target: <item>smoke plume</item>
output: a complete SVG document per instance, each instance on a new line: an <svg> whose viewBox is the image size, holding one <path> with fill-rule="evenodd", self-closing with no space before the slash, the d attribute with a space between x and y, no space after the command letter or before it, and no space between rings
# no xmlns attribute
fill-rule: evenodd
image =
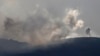
<svg viewBox="0 0 100 56"><path fill-rule="evenodd" d="M57 17L51 13L50 13L48 9L46 8L41 7L39 4L35 4L33 7L34 9L30 12L31 11L27 12L25 11L27 10L24 10L19 6L20 4L12 0L9 1L13 1L11 3L7 2L5 5L1 6L1 14L5 15L4 16L3 21L1 17L0 17L1 19L0 20L2 20L2 26L0 25L1 26L0 29L2 29L2 28L4 29L0 32L1 37L7 39L11 39L16 40L22 42L26 42L34 46L37 45L44 45L54 42L58 40L61 40L63 38L67 38L67 36L74 35L74 34L71 34L80 28L82 28L84 25L84 21L80 19L78 19L79 14L80 14L78 10L76 9L69 9L69 10L64 17ZM10 8L14 7L13 8L13 9ZM76 34L78 33L74 33Z"/></svg>

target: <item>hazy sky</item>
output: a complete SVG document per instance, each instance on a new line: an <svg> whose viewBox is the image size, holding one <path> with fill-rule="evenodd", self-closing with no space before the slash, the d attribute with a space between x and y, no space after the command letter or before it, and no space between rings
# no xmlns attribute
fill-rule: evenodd
<svg viewBox="0 0 100 56"><path fill-rule="evenodd" d="M91 27L92 30L99 34L100 34L100 29L99 31L100 26L99 21L100 21L99 17L100 19L100 13L99 8L100 10L99 4L100 6L100 0L0 0L1 10L2 11L11 11L9 12L8 12L5 14L11 16L12 14L14 18L14 16L17 17L15 15L19 16L20 14L22 16L23 13L23 17L22 18L27 15L27 12L31 12L32 11L35 4L39 4L42 6L40 7L47 8L50 12L51 13L56 16L60 16L60 17L64 16L65 9L68 8L68 9L71 8L79 9L81 14L80 17L81 18L85 21L85 27ZM9 4L12 3L11 6L13 7L8 7L9 10L3 9L7 6L10 6L7 4Z"/></svg>
<svg viewBox="0 0 100 56"><path fill-rule="evenodd" d="M99 31L100 27L100 18L99 20L100 16L100 10L99 12L100 8L99 6L100 4L100 0L0 0L0 16L3 16L1 15L2 13L5 17L16 18L14 19L18 18L17 19L19 18L20 20L24 20L30 16L30 15L33 16L30 14L34 13L33 11L35 10L40 11L40 15L38 12L37 15L38 13L40 17L41 18L41 14L43 14L42 16L44 16L44 15L43 13L46 12L45 8L50 12L48 13L54 15L52 16L63 18L66 16L65 12L66 14L65 10L68 9L72 8L73 9L77 9L81 12L80 13L79 19L81 19L86 23L84 23L85 25L83 29L79 30L80 31L84 33L85 35L85 27L91 27L91 28L95 33L100 34L100 29ZM28 21L28 24L29 22L32 23L33 29L34 27L33 23L34 25L34 23L38 24L40 24L38 28L40 28L41 23L42 22L44 23L42 24L46 23L44 22L45 20L42 21L43 18L41 19L36 19L41 21L36 21L36 22L34 21L30 22L32 21ZM1 24L2 20L2 17L0 17L0 25L3 25ZM29 24L29 30L31 29L30 26L31 28L31 24ZM41 9L41 8L43 9L44 7L44 11L42 13ZM40 43L41 45L42 41L41 43L37 41L36 45L38 43ZM30 37L28 41L32 40L33 41ZM2 29L0 27L0 33ZM45 42L43 38L41 39L43 39L43 43ZM40 18L39 17L36 16L36 18ZM28 39L28 38L25 38L25 40ZM37 9L39 6L39 10ZM23 36L25 37L25 36L27 37L27 35ZM27 25L26 28L28 27ZM48 15L50 16L52 15ZM39 22L40 22L40 23L37 23ZM45 33L44 35L46 35ZM17 37L16 35L15 37ZM20 39L19 37L18 39ZM48 37L47 39L49 39ZM35 16L34 17L35 19ZM32 35L33 37L33 34ZM41 35L40 36L41 38Z"/></svg>

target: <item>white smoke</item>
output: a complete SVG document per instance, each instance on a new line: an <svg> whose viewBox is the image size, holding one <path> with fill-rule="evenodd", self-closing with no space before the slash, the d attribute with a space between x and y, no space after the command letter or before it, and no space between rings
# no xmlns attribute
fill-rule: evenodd
<svg viewBox="0 0 100 56"><path fill-rule="evenodd" d="M26 10L22 10L24 9L20 7L20 3L16 3L19 1L16 0L12 1L14 0L10 0L11 2L8 1L7 3L7 0L5 0L6 2L5 4L1 6L0 10L3 15L5 16L5 21L4 19L2 23L3 31L0 32L2 37L8 39L12 39L22 42L26 42L32 45L44 45L54 42L63 38L67 38L69 36L75 35L79 36L80 35L75 32L75 31L84 26L84 21L80 19L78 19L79 14L80 14L78 10L77 9L73 10L75 9L68 9L70 10L66 13L65 17L57 17L51 13L50 13L48 9L44 8L43 8L38 4L34 5L33 8L34 8L33 11L26 12ZM12 19L9 22L8 18ZM10 24L5 24L5 22L9 23ZM73 34L74 33L76 34Z"/></svg>
<svg viewBox="0 0 100 56"><path fill-rule="evenodd" d="M80 19L78 19L78 17L80 14L78 9L73 10L75 9L69 9L69 11L68 11L66 16L65 17L63 21L66 25L67 27L68 25L70 34L69 35L65 37L65 39L68 38L66 39L71 38L80 37L81 35L82 34L77 34L76 32L78 29L83 27L84 25L84 21ZM63 37L62 39L64 39Z"/></svg>
<svg viewBox="0 0 100 56"><path fill-rule="evenodd" d="M84 21L79 19L78 18L79 14L80 14L78 10L76 9L77 10L70 9L67 14L63 21L67 24L65 25L67 25L73 30L77 30L78 28L82 28L84 25Z"/></svg>

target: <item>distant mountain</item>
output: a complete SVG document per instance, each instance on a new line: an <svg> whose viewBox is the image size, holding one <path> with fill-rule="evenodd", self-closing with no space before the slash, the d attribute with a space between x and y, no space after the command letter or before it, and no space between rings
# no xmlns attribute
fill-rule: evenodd
<svg viewBox="0 0 100 56"><path fill-rule="evenodd" d="M64 43L59 46L53 47L46 49L41 49L33 50L29 52L17 54L13 55L15 54L9 56L100 56L100 38L92 37L81 37L79 38L74 38L66 40L66 43Z"/></svg>
<svg viewBox="0 0 100 56"><path fill-rule="evenodd" d="M29 46L30 47L27 43L15 41L13 40L1 39L0 38L0 56L1 56L1 54L5 54L9 53L7 54L12 53L20 53L20 52L28 50Z"/></svg>

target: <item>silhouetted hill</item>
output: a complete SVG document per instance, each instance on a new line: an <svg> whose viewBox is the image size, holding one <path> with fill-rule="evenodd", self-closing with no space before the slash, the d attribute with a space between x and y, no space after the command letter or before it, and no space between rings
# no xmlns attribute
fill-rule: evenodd
<svg viewBox="0 0 100 56"><path fill-rule="evenodd" d="M0 40L0 54L11 53L13 53L23 51L28 50L29 46L27 43L15 41L13 40L1 39Z"/></svg>
<svg viewBox="0 0 100 56"><path fill-rule="evenodd" d="M100 38L92 37L83 37L79 38L74 38L66 40L67 41L59 46L53 47L46 49L41 49L33 50L29 52L17 54L9 55L7 56L100 56Z"/></svg>

